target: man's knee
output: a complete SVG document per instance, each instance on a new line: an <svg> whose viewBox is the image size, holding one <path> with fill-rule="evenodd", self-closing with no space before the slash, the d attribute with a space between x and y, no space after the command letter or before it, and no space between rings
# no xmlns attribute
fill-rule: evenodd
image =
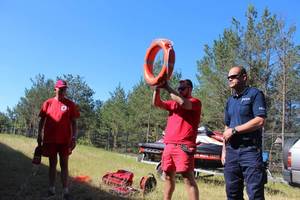
<svg viewBox="0 0 300 200"><path fill-rule="evenodd" d="M49 156L49 163L50 167L56 167L57 163L57 156L55 155L53 156Z"/></svg>
<svg viewBox="0 0 300 200"><path fill-rule="evenodd" d="M61 157L60 158L60 165L62 169L67 169L68 167L68 156L63 156Z"/></svg>
<svg viewBox="0 0 300 200"><path fill-rule="evenodd" d="M196 183L194 173L193 171L190 171L182 173L183 179L185 184L189 185L190 186L197 186Z"/></svg>
<svg viewBox="0 0 300 200"><path fill-rule="evenodd" d="M244 184L243 177L241 176L237 176L237 173L234 173L230 170L226 170L225 168L224 173L225 181L226 185L226 189L227 199L231 200L236 199L243 199L243 190Z"/></svg>
<svg viewBox="0 0 300 200"><path fill-rule="evenodd" d="M164 171L165 177L166 180L169 181L174 181L175 183L175 179L176 173L175 171Z"/></svg>
<svg viewBox="0 0 300 200"><path fill-rule="evenodd" d="M247 192L250 200L251 199L255 199L264 200L264 189L263 174L258 173L257 176L253 175L254 178L251 179L247 181L246 186Z"/></svg>

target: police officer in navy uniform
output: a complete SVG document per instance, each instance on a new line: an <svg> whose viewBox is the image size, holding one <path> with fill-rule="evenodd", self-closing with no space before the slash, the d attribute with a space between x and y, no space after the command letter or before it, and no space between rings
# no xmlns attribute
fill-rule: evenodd
<svg viewBox="0 0 300 200"><path fill-rule="evenodd" d="M244 67L236 66L230 69L228 76L229 87L233 90L233 94L228 98L225 110L225 130L223 134L224 140L222 155L222 162L224 165L224 175L225 177L227 200L239 200L243 199L243 195L244 183L245 183L249 200L263 200L264 198L265 171L262 158L262 129L267 115L266 110L266 105L264 95L261 91L256 88L247 86L247 73Z"/></svg>

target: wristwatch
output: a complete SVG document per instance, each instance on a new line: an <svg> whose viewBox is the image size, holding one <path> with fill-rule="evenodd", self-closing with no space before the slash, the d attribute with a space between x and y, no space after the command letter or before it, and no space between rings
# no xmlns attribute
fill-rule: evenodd
<svg viewBox="0 0 300 200"><path fill-rule="evenodd" d="M238 132L235 127L232 129L232 135L234 135L238 133Z"/></svg>

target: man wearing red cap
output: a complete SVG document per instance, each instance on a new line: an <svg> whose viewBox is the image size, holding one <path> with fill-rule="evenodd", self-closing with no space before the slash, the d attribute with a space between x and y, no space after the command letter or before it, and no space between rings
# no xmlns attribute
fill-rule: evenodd
<svg viewBox="0 0 300 200"><path fill-rule="evenodd" d="M75 147L76 143L76 120L80 115L75 103L65 97L66 94L67 84L64 80L58 80L55 85L55 97L49 99L44 102L41 109L40 114L39 113L40 118L37 141L39 146L42 146L43 152L43 156L49 157L49 184L48 197L51 197L55 195L55 180L56 176L57 154L59 154L61 171L61 179L63 187L63 199L69 200L71 197L69 193L68 184L68 158L72 151Z"/></svg>

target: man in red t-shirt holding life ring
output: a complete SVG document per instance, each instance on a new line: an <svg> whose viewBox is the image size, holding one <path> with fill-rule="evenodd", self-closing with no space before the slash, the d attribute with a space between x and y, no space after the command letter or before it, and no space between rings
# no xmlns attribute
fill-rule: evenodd
<svg viewBox="0 0 300 200"><path fill-rule="evenodd" d="M63 187L63 199L72 199L69 193L68 182L68 158L72 151L75 147L76 143L76 120L80 115L75 103L65 97L67 88L67 83L63 80L58 80L55 85L55 97L49 99L44 102L41 109L39 114L40 118L37 141L39 146L42 146L42 155L48 157L49 157L49 184L48 197L55 196L55 180L56 176L57 154L59 154L61 171L61 179Z"/></svg>
<svg viewBox="0 0 300 200"><path fill-rule="evenodd" d="M164 200L171 200L175 187L175 177L176 173L182 174L190 200L199 200L199 191L194 175L194 154L196 150L196 139L198 126L200 122L201 108L201 101L198 99L191 96L193 87L192 82L188 79L179 81L178 92L169 86L167 81L155 87L153 98L153 104L158 107L169 111L167 123L165 131L164 141L165 145L164 151L162 157L162 169L165 173ZM164 89L170 94L171 100L163 101L160 97L160 88Z"/></svg>

